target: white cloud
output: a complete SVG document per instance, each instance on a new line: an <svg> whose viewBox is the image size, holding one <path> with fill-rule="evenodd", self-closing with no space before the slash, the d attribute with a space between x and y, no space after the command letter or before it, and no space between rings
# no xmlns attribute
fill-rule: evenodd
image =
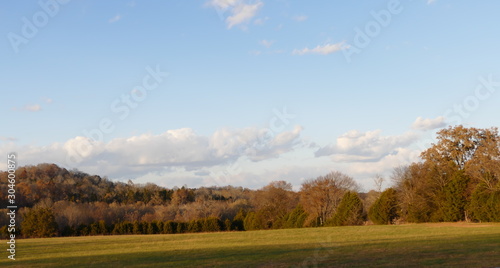
<svg viewBox="0 0 500 268"><path fill-rule="evenodd" d="M317 157L324 156L331 156L334 161L339 162L363 162L378 161L383 158L395 153L401 148L404 148L417 141L418 135L412 132L408 132L398 136L381 136L381 131L379 130L363 132L352 130L338 137L335 144L328 145L317 150L315 154Z"/></svg>
<svg viewBox="0 0 500 268"><path fill-rule="evenodd" d="M308 17L304 15L298 15L300 16L295 16L294 15L293 20L300 22L304 21L308 19Z"/></svg>
<svg viewBox="0 0 500 268"><path fill-rule="evenodd" d="M269 20L269 17L265 17L263 18L259 18L254 21L255 26L256 25L260 25L260 26L265 24L266 21Z"/></svg>
<svg viewBox="0 0 500 268"><path fill-rule="evenodd" d="M274 43L276 41L270 40L262 40L258 43L261 44L263 46L265 46L267 48L271 47Z"/></svg>
<svg viewBox="0 0 500 268"><path fill-rule="evenodd" d="M248 21L254 17L259 9L263 6L262 2L258 2L254 4L242 4L235 7L232 11L232 15L227 18L226 20L228 27L228 28L232 28L234 26Z"/></svg>
<svg viewBox="0 0 500 268"><path fill-rule="evenodd" d="M351 162L346 164L344 168L345 172L350 175L355 177L363 177L369 180L369 179L374 177L377 174L384 176L387 178L395 167L401 166L408 165L419 160L419 156L421 151L408 148L397 148L390 154L384 156L377 161L367 162Z"/></svg>
<svg viewBox="0 0 500 268"><path fill-rule="evenodd" d="M38 112L42 110L42 106L40 104L36 104L30 104L26 105L23 107L14 107L13 110L16 111L23 111L34 112ZM50 98L44 97L40 99L46 104L50 104L54 101Z"/></svg>
<svg viewBox="0 0 500 268"><path fill-rule="evenodd" d="M104 143L100 142L95 142L86 137L78 136L72 139L71 139L64 143L63 148L65 152L71 159L70 161L74 162L79 163L93 156L97 155L105 149L103 147Z"/></svg>
<svg viewBox="0 0 500 268"><path fill-rule="evenodd" d="M300 134L304 128L300 126L296 126L292 131L288 131L282 132L273 137L274 136L265 136L270 134L268 130L260 131L260 135L257 141L254 141L254 145L249 148L248 153L248 157L253 161L260 161L271 158L275 158L279 156L292 150L295 146L299 144Z"/></svg>
<svg viewBox="0 0 500 268"><path fill-rule="evenodd" d="M345 45L345 42L342 42L334 44L319 45L314 48L311 49L307 48L300 49L296 49L291 53L295 55L316 54L327 55L336 52L349 48L349 45Z"/></svg>
<svg viewBox="0 0 500 268"><path fill-rule="evenodd" d="M445 118L443 116L439 116L439 117L432 119L425 119L421 117L417 118L412 125L412 128L418 130L431 130L444 127L446 126Z"/></svg>
<svg viewBox="0 0 500 268"><path fill-rule="evenodd" d="M250 1L242 0L212 0L207 3L216 9L219 14L222 14L229 10L230 15L225 18L225 20L228 29L240 24L247 23L254 17L256 16L258 12L262 7L263 3L259 0L252 3Z"/></svg>
<svg viewBox="0 0 500 268"><path fill-rule="evenodd" d="M378 175L388 178L394 168L403 165L408 165L419 160L419 156L421 152L417 145L420 138L416 132L407 132L401 135L387 136L382 136L380 130L361 132L356 130L352 130L338 137L335 143L327 146L322 147L315 152L315 157L329 156L331 162L331 166L357 179L364 187L365 191L373 188L373 178Z"/></svg>
<svg viewBox="0 0 500 268"><path fill-rule="evenodd" d="M428 4L432 4L437 0L427 0L427 4L430 5Z"/></svg>
<svg viewBox="0 0 500 268"><path fill-rule="evenodd" d="M262 54L262 51L258 50L253 50L248 52L251 53L249 54L256 56L258 56Z"/></svg>
<svg viewBox="0 0 500 268"><path fill-rule="evenodd" d="M240 2L240 0L211 0L209 4L215 7L222 9L227 9L236 5L237 5L238 2Z"/></svg>
<svg viewBox="0 0 500 268"><path fill-rule="evenodd" d="M35 104L31 105L26 105L26 106L21 109L23 110L33 112L37 112L42 110L42 107L38 104Z"/></svg>
<svg viewBox="0 0 500 268"><path fill-rule="evenodd" d="M332 171L331 166L318 167L314 166L308 166L280 163L276 163L277 160L270 160L276 168L270 169L262 168L263 164L259 162L251 162L243 160L232 165L224 166L216 166L194 171L176 167L168 170L148 173L136 179L135 182L142 183L151 182L166 187L181 186L186 184L190 187L204 187L217 185L222 186L229 185L246 187L256 189L260 188L270 183L271 181L282 180L289 182L294 186L294 190L299 190L302 182L308 179L327 174L328 172Z"/></svg>
<svg viewBox="0 0 500 268"><path fill-rule="evenodd" d="M224 159L235 159L243 154L253 161L260 161L265 159L277 157L281 154L292 150L298 139L303 127L297 126L291 131L287 131L274 135L269 129L249 128L238 130L223 129L215 132L210 141L210 148L213 150L216 157Z"/></svg>
<svg viewBox="0 0 500 268"><path fill-rule="evenodd" d="M0 136L0 141L4 141L8 142L17 141L17 139L12 137L8 137Z"/></svg>
<svg viewBox="0 0 500 268"><path fill-rule="evenodd" d="M122 16L118 14L117 15L113 17L108 20L109 23L114 23L120 20L121 20Z"/></svg>
<svg viewBox="0 0 500 268"><path fill-rule="evenodd" d="M69 168L78 168L91 173L118 178L126 177L131 178L142 176L149 172L156 172L175 167L195 171L205 167L213 167L234 162L241 158L246 158L255 162L278 157L282 154L292 151L299 141L302 128L297 126L294 130L286 131L275 135L265 128L225 129L218 130L210 136L197 135L193 130L189 128L170 130L158 135L146 134L125 138L117 138L106 143L93 141L86 137L75 137L63 143L55 143L48 146L16 146L13 142L0 144L0 152L16 151L22 156L23 165L50 162Z"/></svg>

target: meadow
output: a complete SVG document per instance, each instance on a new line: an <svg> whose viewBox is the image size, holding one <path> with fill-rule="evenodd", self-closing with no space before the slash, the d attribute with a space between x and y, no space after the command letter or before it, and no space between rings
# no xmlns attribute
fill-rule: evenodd
<svg viewBox="0 0 500 268"><path fill-rule="evenodd" d="M1 267L149 267L153 266L164 267L400 267L444 266L463 267L500 267L500 224L482 223L437 223L384 226L377 225L366 226L332 227L233 232L163 235L139 235L68 237L17 240L16 261L9 260L5 250L0 262ZM8 248L5 239L1 244Z"/></svg>

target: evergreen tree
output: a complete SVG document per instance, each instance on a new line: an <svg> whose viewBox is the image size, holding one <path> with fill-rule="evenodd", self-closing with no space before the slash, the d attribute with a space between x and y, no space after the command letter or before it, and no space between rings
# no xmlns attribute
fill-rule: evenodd
<svg viewBox="0 0 500 268"><path fill-rule="evenodd" d="M333 226L355 225L359 225L363 223L363 205L361 200L355 192L348 191L344 195L335 214L332 219Z"/></svg>
<svg viewBox="0 0 500 268"><path fill-rule="evenodd" d="M23 214L23 220L21 226L22 234L27 237L52 237L57 235L58 231L58 227L53 213L51 209L47 208L34 208Z"/></svg>
<svg viewBox="0 0 500 268"><path fill-rule="evenodd" d="M142 226L140 222L138 221L134 221L133 226L133 228L132 233L135 234L140 234L144 233L142 231Z"/></svg>
<svg viewBox="0 0 500 268"><path fill-rule="evenodd" d="M244 221L246 217L246 212L242 209L239 210L239 211L233 219L232 224L232 228L230 229L237 231L244 231L245 229L244 225Z"/></svg>
<svg viewBox="0 0 500 268"><path fill-rule="evenodd" d="M149 222L148 225L147 230L147 234L157 234L158 232L158 226L157 221L151 221L153 222Z"/></svg>
<svg viewBox="0 0 500 268"><path fill-rule="evenodd" d="M396 195L396 191L392 188L388 188L388 189L384 191L381 195L370 208L368 215L370 219L376 224L391 224L398 216L398 203Z"/></svg>
<svg viewBox="0 0 500 268"><path fill-rule="evenodd" d="M182 222L178 222L176 225L176 233L185 233L187 229L187 223Z"/></svg>
<svg viewBox="0 0 500 268"><path fill-rule="evenodd" d="M467 204L466 193L469 181L469 177L465 174L466 173L462 170L455 173L452 179L445 189L445 194L446 200L445 204L443 208L444 216L444 221L460 221L465 219L465 208Z"/></svg>
<svg viewBox="0 0 500 268"><path fill-rule="evenodd" d="M175 222L171 221L168 221L164 223L163 228L163 234L172 234L176 233L177 229L177 224Z"/></svg>
<svg viewBox="0 0 500 268"><path fill-rule="evenodd" d="M191 233L200 232L201 232L201 227L200 220L191 220L188 225L187 230L187 232Z"/></svg>
<svg viewBox="0 0 500 268"><path fill-rule="evenodd" d="M229 219L226 219L224 222L224 228L226 231L230 231L233 230L232 227L233 222Z"/></svg>
<svg viewBox="0 0 500 268"><path fill-rule="evenodd" d="M471 213L471 219L476 221L493 222L500 222L500 190L494 191L490 190L490 189L480 183L472 195L471 201L468 207Z"/></svg>
<svg viewBox="0 0 500 268"><path fill-rule="evenodd" d="M299 228L304 227L305 220L308 218L308 215L304 210L301 204L300 204L296 206L297 207L285 216L284 228Z"/></svg>

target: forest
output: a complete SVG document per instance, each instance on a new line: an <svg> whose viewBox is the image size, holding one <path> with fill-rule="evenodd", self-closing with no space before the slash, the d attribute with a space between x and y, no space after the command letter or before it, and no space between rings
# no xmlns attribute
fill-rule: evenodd
<svg viewBox="0 0 500 268"><path fill-rule="evenodd" d="M480 129L455 126L442 129L437 133L436 142L422 152L420 161L404 166L395 167L390 178L390 187L383 190L379 188L362 193L355 179L346 174L336 171L304 181L299 191L293 191L291 184L283 180L272 182L260 189L254 190L234 186L193 188L183 187L166 188L150 183L144 185L120 182L47 163L21 167L16 170L16 203L19 207L16 233L22 237L82 236L91 235L148 234L168 234L192 232L237 231L268 229L377 224L400 224L404 223L469 221L474 222L500 222L500 139L497 128ZM7 204L7 172L0 172L0 203ZM0 220L4 224L0 229L1 238L7 238L8 209L1 209Z"/></svg>

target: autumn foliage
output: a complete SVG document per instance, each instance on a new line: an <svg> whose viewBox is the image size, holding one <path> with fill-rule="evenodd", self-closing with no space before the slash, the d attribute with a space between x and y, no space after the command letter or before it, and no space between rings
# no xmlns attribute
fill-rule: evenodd
<svg viewBox="0 0 500 268"><path fill-rule="evenodd" d="M378 224L390 224L399 222L464 221L500 221L500 140L497 128L479 129L456 126L438 131L437 142L421 154L422 161L406 166L395 168L392 176L393 186L383 191L359 192L360 187L352 177L337 171L313 179L305 180L299 191L293 191L291 184L284 181L273 181L263 188L255 190L232 186L191 188L183 187L166 188L153 184L141 184L114 182L106 178L60 167L54 164L42 164L17 168L16 202L19 207L20 236L29 237L137 234L170 234L190 232L238 231L268 229L353 225L359 225L371 222ZM4 182L0 187L0 202L7 203L7 187ZM0 218L2 223L7 223L6 212L3 208ZM6 182L7 172L0 172L0 181ZM7 235L5 225L0 230L2 236Z"/></svg>

